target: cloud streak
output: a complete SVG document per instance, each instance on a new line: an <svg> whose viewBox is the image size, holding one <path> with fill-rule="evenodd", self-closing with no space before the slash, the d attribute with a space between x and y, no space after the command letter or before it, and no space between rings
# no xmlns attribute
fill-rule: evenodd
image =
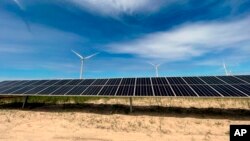
<svg viewBox="0 0 250 141"><path fill-rule="evenodd" d="M113 16L117 16L123 14L132 15L136 13L140 13L151 12L157 11L165 2L162 0L157 1L147 0L107 0L103 1L97 0L72 0L68 2L75 4L73 5L78 6L81 8L85 10L103 15Z"/></svg>
<svg viewBox="0 0 250 141"><path fill-rule="evenodd" d="M228 49L235 49L242 50L246 48L250 43L250 29L247 27L250 25L250 21L249 16L245 18L237 21L221 22L212 22L206 23L202 22L194 23L188 23L168 31L152 33L139 38L132 41L120 43L113 43L108 45L108 51L115 53L122 53L135 55L143 58L160 59L164 59L170 61L174 61L185 60L190 59L196 57L200 57L208 53L213 53L227 50Z"/></svg>

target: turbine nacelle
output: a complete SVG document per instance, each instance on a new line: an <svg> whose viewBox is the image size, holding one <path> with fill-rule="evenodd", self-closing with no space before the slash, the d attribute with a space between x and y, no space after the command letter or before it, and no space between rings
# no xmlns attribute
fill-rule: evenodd
<svg viewBox="0 0 250 141"><path fill-rule="evenodd" d="M154 64L150 62L147 63L151 65L155 68L156 77L158 77L159 76L158 69L162 64L163 63L158 64Z"/></svg>
<svg viewBox="0 0 250 141"><path fill-rule="evenodd" d="M91 55L84 57L80 54L73 50L71 50L74 54L80 58L81 62L80 75L80 79L82 79L83 71L83 64L84 60L90 59L91 58L100 53L95 53Z"/></svg>

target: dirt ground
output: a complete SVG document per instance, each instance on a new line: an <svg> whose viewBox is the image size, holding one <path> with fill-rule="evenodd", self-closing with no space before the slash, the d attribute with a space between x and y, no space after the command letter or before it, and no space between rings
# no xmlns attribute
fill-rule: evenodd
<svg viewBox="0 0 250 141"><path fill-rule="evenodd" d="M249 105L250 101L230 100L222 101L218 100L168 100L153 99L149 100L139 99L134 101L134 113L128 113L129 107L125 105L129 101L122 99L113 99L109 100L105 99L104 100L92 101L81 105L75 104L42 105L42 106L33 105L23 109L13 106L2 106L0 110L0 140L12 141L17 140L24 141L43 141L47 140L58 141L62 140L77 141L162 141L178 141L182 140L189 141L229 141L229 124L250 124L250 112Z"/></svg>

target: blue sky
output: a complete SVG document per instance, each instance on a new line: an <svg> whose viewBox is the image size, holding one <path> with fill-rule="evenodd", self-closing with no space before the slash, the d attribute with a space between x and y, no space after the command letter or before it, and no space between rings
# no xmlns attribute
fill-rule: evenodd
<svg viewBox="0 0 250 141"><path fill-rule="evenodd" d="M224 75L224 71L222 65L223 59L229 69L234 74L249 74L250 70L250 0L206 0L202 1L194 0L185 0L181 1L175 0L160 0L156 1L150 0L55 0L0 0L0 80L15 79L43 79L66 78L79 78L80 64L80 60L71 51L72 49L86 56L99 51L101 53L85 62L84 77L89 78L130 77L147 77L155 75L153 67L147 62L158 63L162 63L159 69L160 76Z"/></svg>

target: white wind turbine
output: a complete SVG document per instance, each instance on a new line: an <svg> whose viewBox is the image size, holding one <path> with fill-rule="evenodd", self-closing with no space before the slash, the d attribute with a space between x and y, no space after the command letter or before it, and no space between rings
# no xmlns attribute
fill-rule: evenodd
<svg viewBox="0 0 250 141"><path fill-rule="evenodd" d="M99 53L95 53L86 57L84 57L78 53L73 50L72 51L73 53L79 57L81 61L80 74L80 79L82 79L83 73L83 64L85 60L89 59L98 54Z"/></svg>
<svg viewBox="0 0 250 141"><path fill-rule="evenodd" d="M224 61L223 62L223 67L225 71L225 73L227 76L231 75L231 71L228 71L227 67Z"/></svg>
<svg viewBox="0 0 250 141"><path fill-rule="evenodd" d="M158 68L163 64L154 64L150 62L147 62L155 68L155 71L156 77L159 77Z"/></svg>

